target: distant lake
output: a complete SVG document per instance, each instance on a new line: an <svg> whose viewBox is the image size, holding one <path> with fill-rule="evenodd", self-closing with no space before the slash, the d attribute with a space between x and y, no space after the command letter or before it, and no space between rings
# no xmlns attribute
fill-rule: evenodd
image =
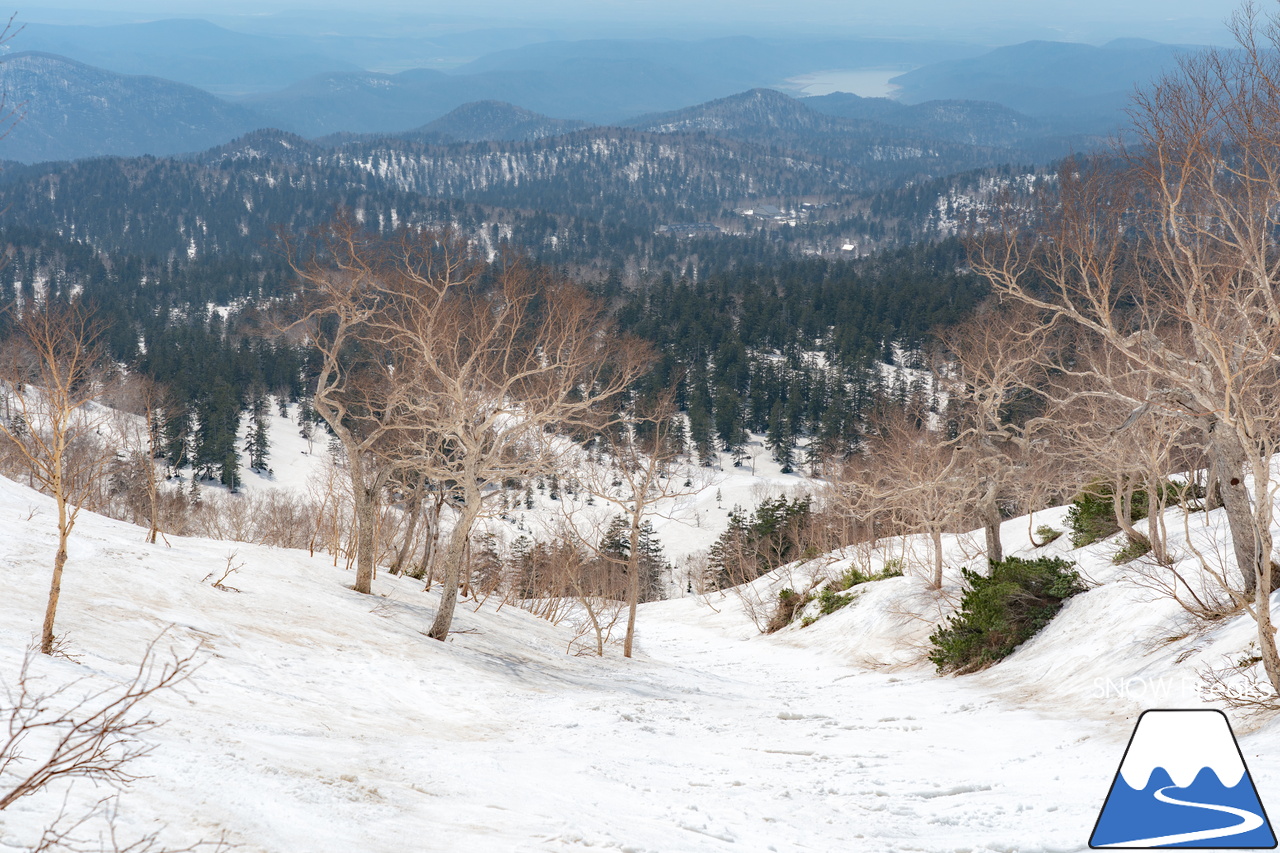
<svg viewBox="0 0 1280 853"><path fill-rule="evenodd" d="M807 96L825 95L834 92L848 92L864 97L891 97L896 88L889 83L890 79L912 69L905 67L889 68L869 68L824 70L788 78L782 86Z"/></svg>

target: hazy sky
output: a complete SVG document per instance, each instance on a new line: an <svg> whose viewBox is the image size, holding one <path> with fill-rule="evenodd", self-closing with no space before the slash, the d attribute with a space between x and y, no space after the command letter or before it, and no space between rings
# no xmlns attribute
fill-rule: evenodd
<svg viewBox="0 0 1280 853"><path fill-rule="evenodd" d="M397 28L445 28L507 26L547 26L574 37L623 34L618 30L669 35L775 31L839 32L889 36L939 36L1002 42L1044 37L1097 42L1120 36L1146 37L1164 41L1223 43L1227 37L1223 23L1240 4L1234 0L989 0L957 3L944 0L808 0L799 4L760 0L542 0L533 3L508 0L450 0L369 0L358 7L334 0L95 0L73 0L76 9L19 8L19 17L31 21L101 23L159 17L206 17L237 29L275 31L311 26L343 26L365 34L389 34ZM1274 2L1262 6L1267 12L1278 5Z"/></svg>

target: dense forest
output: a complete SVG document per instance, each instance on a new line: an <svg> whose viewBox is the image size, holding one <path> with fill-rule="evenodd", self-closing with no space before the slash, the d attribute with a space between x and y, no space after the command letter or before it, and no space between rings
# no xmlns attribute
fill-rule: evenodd
<svg viewBox="0 0 1280 853"><path fill-rule="evenodd" d="M801 436L814 436L813 453L842 452L856 445L868 401L912 392L901 380L888 388L887 373L876 368L912 350L933 326L956 322L983 298L983 288L963 268L963 250L955 240L898 249L862 260L807 258L767 252L729 257L708 253L692 278L668 272L627 287L616 269L592 286L614 309L621 327L653 343L661 356L642 386L650 390L677 384L679 405L689 413L690 442L708 459L713 449L738 450L749 431L767 435L777 457L789 465L800 464L794 450ZM198 253L186 258L104 250L36 229L9 227L0 232L9 260L0 273L4 304L19 304L40 296L82 293L104 324L111 358L168 386L182 410L169 427L168 451L172 465L194 464L204 475L237 482L222 471L242 413L269 393L294 402L305 397L314 382L310 351L275 333L264 309L291 294L294 276L282 252Z"/></svg>
<svg viewBox="0 0 1280 853"><path fill-rule="evenodd" d="M315 383L314 354L277 332L297 282L287 252L343 209L375 234L420 226L453 229L489 258L518 257L584 283L610 306L622 328L651 342L660 356L640 391L676 386L678 404L688 415L689 443L706 460L714 450L738 451L750 432L765 435L777 459L789 469L804 463L796 448L807 443L811 458L856 448L872 401L921 393L908 372L883 369L911 355L931 327L958 322L984 297L955 238L954 199L978 200L1018 186L1025 169L991 168L906 184L863 180L846 159L796 155L697 133L581 132L553 141L435 145L407 140L338 140L326 146L268 130L190 158L108 158L5 169L0 175L0 234L7 261L0 273L0 299L11 305L49 295L84 294L104 326L111 358L167 387L179 406L165 429L169 463L236 485L232 447L244 413L262 407L266 396L304 400ZM736 208L752 199L777 201L764 216ZM663 226L672 222L719 223L687 234Z"/></svg>

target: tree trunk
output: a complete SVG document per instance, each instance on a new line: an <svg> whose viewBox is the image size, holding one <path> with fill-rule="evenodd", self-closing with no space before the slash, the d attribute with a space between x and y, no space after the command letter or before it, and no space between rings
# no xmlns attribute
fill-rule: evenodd
<svg viewBox="0 0 1280 853"><path fill-rule="evenodd" d="M1113 493L1113 509L1114 517L1118 526L1124 533L1129 542L1150 544L1149 538L1137 531L1132 522L1132 514L1134 487L1134 482L1131 478L1125 477L1115 482Z"/></svg>
<svg viewBox="0 0 1280 853"><path fill-rule="evenodd" d="M474 496L470 494L466 495L466 502L451 534L444 558L444 576L441 582L440 604L434 621L428 633L429 637L443 641L448 637L458 597L461 564L473 523L478 516L480 496L477 492Z"/></svg>
<svg viewBox="0 0 1280 853"><path fill-rule="evenodd" d="M1002 521L998 502L994 486L989 486L983 500L982 513L986 543L986 551L989 562L998 563L1003 560L1003 553L1001 537L1001 525Z"/></svg>
<svg viewBox="0 0 1280 853"><path fill-rule="evenodd" d="M1206 481L1203 504L1204 511L1207 513L1222 506L1221 495L1217 477L1210 464L1209 470L1206 476Z"/></svg>
<svg viewBox="0 0 1280 853"><path fill-rule="evenodd" d="M1153 558L1161 565L1166 566L1170 564L1167 546L1167 532L1164 522L1164 512L1166 508L1165 491L1159 479L1154 479L1147 484L1148 504L1148 539L1151 545Z"/></svg>
<svg viewBox="0 0 1280 853"><path fill-rule="evenodd" d="M936 590L942 588L943 578L943 566L942 533L941 529L936 528L932 531L934 568L932 582L932 588Z"/></svg>
<svg viewBox="0 0 1280 853"><path fill-rule="evenodd" d="M375 508L374 489L357 484L353 492L354 512L356 524L356 577L353 589L359 593L370 594L374 568L374 550Z"/></svg>
<svg viewBox="0 0 1280 853"><path fill-rule="evenodd" d="M1234 551L1242 578L1244 594L1254 594L1261 564L1260 543L1257 536L1252 509L1244 483L1244 453L1236 437L1228 432L1227 428L1215 423L1209 430L1208 450L1212 480L1216 481L1223 508L1226 513Z"/></svg>
<svg viewBox="0 0 1280 853"><path fill-rule="evenodd" d="M632 513L629 543L628 565L629 577L628 602L629 607L627 627L625 636L623 653L626 658L632 657L638 601L641 587L639 541L642 516L640 512ZM642 504L636 502L637 509L642 508Z"/></svg>
<svg viewBox="0 0 1280 853"><path fill-rule="evenodd" d="M57 500L59 517L58 521L59 537L58 549L56 553L51 586L42 628L41 653L48 655L52 654L54 643L54 625L60 594L62 575L68 557L67 544L70 532L70 525L68 520L65 500L58 496Z"/></svg>
<svg viewBox="0 0 1280 853"><path fill-rule="evenodd" d="M420 474L418 480L410 497L407 509L407 528L403 536L401 546L390 568L392 575L400 575L412 549L412 545L416 534L426 479L425 474Z"/></svg>
<svg viewBox="0 0 1280 853"><path fill-rule="evenodd" d="M159 520L159 502L158 495L154 487L149 495L150 509L150 527L147 540L147 544L156 544L160 525ZM149 460L147 464L153 464Z"/></svg>
<svg viewBox="0 0 1280 853"><path fill-rule="evenodd" d="M438 500L431 508L426 519L428 530L425 536L423 550L417 576L420 580L425 578L424 592L429 590L434 581L434 570L439 540L439 516L441 508L441 504Z"/></svg>
<svg viewBox="0 0 1280 853"><path fill-rule="evenodd" d="M147 540L148 544L156 544L160 526L159 513L159 484L157 480L155 461L157 450L157 436L154 409L148 406L146 418L147 441L145 447L144 471L146 478L147 495L149 504L150 526Z"/></svg>
<svg viewBox="0 0 1280 853"><path fill-rule="evenodd" d="M1257 580L1257 589L1255 597L1255 608L1258 642L1264 670L1275 694L1280 697L1280 655L1277 651L1276 640L1276 627L1272 624L1270 603L1271 583L1271 571L1259 573Z"/></svg>

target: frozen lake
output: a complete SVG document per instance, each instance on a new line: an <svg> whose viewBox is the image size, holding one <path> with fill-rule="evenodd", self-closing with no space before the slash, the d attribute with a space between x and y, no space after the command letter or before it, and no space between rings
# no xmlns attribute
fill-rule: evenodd
<svg viewBox="0 0 1280 853"><path fill-rule="evenodd" d="M807 96L825 95L834 92L848 92L864 97L892 97L896 87L890 84L891 79L911 69L903 67L885 68L836 69L813 72L789 78L783 84L785 88Z"/></svg>

